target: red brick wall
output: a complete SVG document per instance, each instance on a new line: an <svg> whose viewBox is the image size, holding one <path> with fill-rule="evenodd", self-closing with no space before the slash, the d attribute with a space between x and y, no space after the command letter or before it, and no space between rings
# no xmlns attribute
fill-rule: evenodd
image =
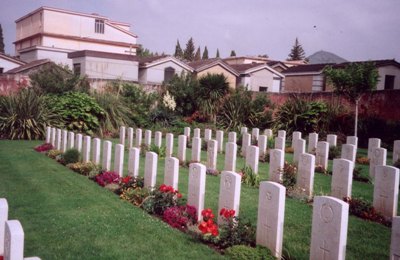
<svg viewBox="0 0 400 260"><path fill-rule="evenodd" d="M4 74L0 75L0 95L8 95L11 93L15 92L21 88L26 87L29 85L29 77L24 75L15 75Z"/></svg>

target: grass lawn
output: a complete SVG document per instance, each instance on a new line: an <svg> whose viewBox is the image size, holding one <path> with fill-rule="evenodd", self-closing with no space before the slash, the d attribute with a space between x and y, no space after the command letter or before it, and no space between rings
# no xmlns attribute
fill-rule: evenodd
<svg viewBox="0 0 400 260"><path fill-rule="evenodd" d="M163 222L149 216L143 211L121 200L112 193L41 154L36 152L31 148L42 142L12 141L0 141L0 196L8 199L10 210L10 219L19 219L24 227L26 237L25 256L37 255L45 259L152 259L156 258L195 259L215 259L223 257L207 247L194 241L188 236L167 226ZM349 222L346 259L387 259L389 255L390 237L390 229L382 225L366 221L350 216ZM284 239L283 245L285 253L294 259L308 259L311 232L312 206L298 200L287 198L285 210ZM255 225L257 216L258 196L258 189L242 186L240 206L240 217L250 219ZM219 177L207 176L205 206L212 208L216 212L218 207ZM331 176L315 173L314 189L315 195L329 195ZM373 185L353 181L353 197L360 197L372 201ZM179 187L180 193L187 194L188 176L188 169L180 167ZM259 172L262 180L268 180L268 163L259 163ZM157 181L158 185L163 182L164 160L159 160ZM224 154L218 154L218 170L223 168ZM143 176L145 159L141 156L140 175ZM244 163L243 159L238 156L237 169L241 169ZM127 160L128 154L126 151L124 171L127 172ZM363 175L367 175L368 167L362 166ZM191 159L191 151L187 150L187 160ZM286 159L290 161L293 155L287 154ZM205 161L206 155L204 151L201 159ZM174 152L178 151L176 146Z"/></svg>

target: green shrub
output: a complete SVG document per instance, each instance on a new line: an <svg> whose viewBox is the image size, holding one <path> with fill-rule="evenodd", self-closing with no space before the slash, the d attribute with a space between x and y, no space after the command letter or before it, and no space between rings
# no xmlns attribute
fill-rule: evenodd
<svg viewBox="0 0 400 260"><path fill-rule="evenodd" d="M285 162L282 171L282 178L283 182L282 184L288 189L294 187L296 183L297 168L296 164L292 163Z"/></svg>
<svg viewBox="0 0 400 260"><path fill-rule="evenodd" d="M128 201L134 205L138 206L142 206L141 205L146 198L150 195L150 191L146 188L139 187L135 188L131 187L124 190L123 190L120 196L121 199Z"/></svg>
<svg viewBox="0 0 400 260"><path fill-rule="evenodd" d="M242 170L242 183L243 183L248 186L254 187L258 187L260 183L260 176L253 171L251 167L247 166L245 166Z"/></svg>
<svg viewBox="0 0 400 260"><path fill-rule="evenodd" d="M50 125L56 127L61 126L60 122L60 118L57 113L55 113L53 108L46 106L46 100L43 96L39 95L33 90L28 88L29 89L23 89L16 93L9 96L0 96L0 133L3 138L12 139L20 139L33 140L44 139L45 136L46 126Z"/></svg>
<svg viewBox="0 0 400 260"><path fill-rule="evenodd" d="M218 241L218 245L222 248L227 248L236 245L240 245L255 246L256 229L249 220L240 219L239 217L228 216L224 216L224 209L222 209L220 213L223 219L223 223L220 227L220 235Z"/></svg>
<svg viewBox="0 0 400 260"><path fill-rule="evenodd" d="M90 162L79 162L67 164L66 166L70 169L82 175L90 177L93 177L100 173L101 169L102 168L92 162L88 161Z"/></svg>
<svg viewBox="0 0 400 260"><path fill-rule="evenodd" d="M333 146L329 148L329 150L328 159L331 160L338 158L340 158L341 154L341 147L337 146Z"/></svg>
<svg viewBox="0 0 400 260"><path fill-rule="evenodd" d="M393 163L393 166L400 169L400 159L397 160L397 161Z"/></svg>
<svg viewBox="0 0 400 260"><path fill-rule="evenodd" d="M76 149L69 149L63 154L62 155L62 160L65 165L73 163L75 163L79 162L80 158L80 152Z"/></svg>
<svg viewBox="0 0 400 260"><path fill-rule="evenodd" d="M157 154L158 154L159 159L164 158L165 158L166 154L166 148L165 146L161 146L159 147L154 144L151 144L150 149L149 147L149 151L153 152Z"/></svg>
<svg viewBox="0 0 400 260"><path fill-rule="evenodd" d="M246 260L250 259L255 260L266 260L270 259L272 260L276 259L276 258L272 256L270 251L266 248L258 246L259 247L252 247L244 245L236 245L231 247L230 247L225 250L225 254L229 259L236 260Z"/></svg>
<svg viewBox="0 0 400 260"><path fill-rule="evenodd" d="M62 154L62 151L54 149L50 150L49 150L47 154L47 156L53 159L55 159Z"/></svg>
<svg viewBox="0 0 400 260"><path fill-rule="evenodd" d="M53 107L55 111L60 114L68 130L85 133L91 135L96 131L99 130L101 120L104 120L105 115L105 111L100 107L94 98L84 93L76 92L69 92L61 96L49 96L48 100L49 104L48 103L49 107Z"/></svg>

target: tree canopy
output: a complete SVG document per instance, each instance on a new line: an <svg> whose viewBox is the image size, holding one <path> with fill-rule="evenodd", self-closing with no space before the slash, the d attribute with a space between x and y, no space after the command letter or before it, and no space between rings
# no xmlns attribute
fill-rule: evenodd
<svg viewBox="0 0 400 260"><path fill-rule="evenodd" d="M179 40L177 40L177 43L175 49L174 57L179 58L183 58L183 51L180 45Z"/></svg>
<svg viewBox="0 0 400 260"><path fill-rule="evenodd" d="M186 47L183 54L184 58L185 59L189 61L193 61L195 56L195 47L194 42L192 38L192 36L188 41L186 45Z"/></svg>
<svg viewBox="0 0 400 260"><path fill-rule="evenodd" d="M295 43L292 48L290 52L287 60L291 61L296 60L304 60L305 58L305 52L302 46L299 42L297 36L295 42Z"/></svg>
<svg viewBox="0 0 400 260"><path fill-rule="evenodd" d="M4 47L5 49L3 34L3 32L1 24L0 25L0 53L4 53L5 52Z"/></svg>
<svg viewBox="0 0 400 260"><path fill-rule="evenodd" d="M202 57L203 61L204 59L208 59L209 58L208 54L208 50L206 45L203 51Z"/></svg>

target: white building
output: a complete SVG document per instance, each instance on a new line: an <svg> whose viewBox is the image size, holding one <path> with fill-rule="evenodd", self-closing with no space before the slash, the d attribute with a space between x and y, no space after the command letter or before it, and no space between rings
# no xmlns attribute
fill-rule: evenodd
<svg viewBox="0 0 400 260"><path fill-rule="evenodd" d="M132 55L136 55L137 41L137 36L130 32L130 24L113 21L106 17L96 14L88 14L47 7L40 7L40 8L16 20L16 33L15 50L20 59L27 62L35 60L47 58L57 63L63 63L72 66L72 62L67 56L68 53L80 50L89 50Z"/></svg>
<svg viewBox="0 0 400 260"><path fill-rule="evenodd" d="M7 71L15 68L25 64L26 63L20 60L2 53L0 53L0 74L1 74Z"/></svg>

